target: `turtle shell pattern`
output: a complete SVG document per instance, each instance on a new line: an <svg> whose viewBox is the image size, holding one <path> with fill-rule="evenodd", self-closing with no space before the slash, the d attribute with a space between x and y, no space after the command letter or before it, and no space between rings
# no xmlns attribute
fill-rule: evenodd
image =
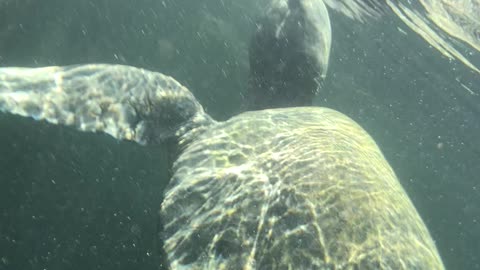
<svg viewBox="0 0 480 270"><path fill-rule="evenodd" d="M247 112L234 117L227 121L216 123L193 140L187 133L179 140L183 150L174 164L173 175L161 209L161 214L164 225L164 246L172 269L393 269L444 269L436 248L426 227L391 168L374 141L359 125L345 115L327 108L301 107Z"/></svg>

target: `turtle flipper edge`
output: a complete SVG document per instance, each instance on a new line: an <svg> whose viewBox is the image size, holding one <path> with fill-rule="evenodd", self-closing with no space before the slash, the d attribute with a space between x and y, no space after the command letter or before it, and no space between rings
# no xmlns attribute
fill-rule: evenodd
<svg viewBox="0 0 480 270"><path fill-rule="evenodd" d="M71 126L82 131L99 132L104 132L118 139L132 140L142 144L159 143L168 138L181 136L181 131L185 132L185 126L191 127L191 123L202 124L206 121L212 121L190 91L172 78L162 74L128 66L99 64L90 64L64 67L20 68L12 67L0 68L0 112L6 112L62 125Z"/></svg>

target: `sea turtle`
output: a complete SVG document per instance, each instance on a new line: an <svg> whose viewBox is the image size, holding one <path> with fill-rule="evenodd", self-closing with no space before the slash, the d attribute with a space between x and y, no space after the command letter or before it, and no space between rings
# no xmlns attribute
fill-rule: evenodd
<svg viewBox="0 0 480 270"><path fill-rule="evenodd" d="M104 132L122 140L129 140L148 145L168 143L174 157L171 180L165 192L160 212L163 224L164 249L171 269L445 269L428 230L373 139L353 120L332 109L316 107L293 107L244 112L223 122L215 121L206 113L190 91L171 77L159 73L122 65L91 64L65 67L21 68L0 68L0 111L46 120L51 123L72 126L82 131ZM252 61L253 71L271 68L279 73L251 73L251 95L255 96L252 107L275 107L297 105L309 101L302 96L310 93L314 77L322 74L320 60L307 49L313 39L304 35L293 35L303 42L285 42L287 48L272 51L269 57L302 48L305 61ZM298 20L275 19L274 27L265 33L275 35L286 29L308 34L307 28L294 27ZM290 16L298 7L304 26L315 21L306 16L305 5L314 1L301 0L279 16ZM285 78L285 84L279 83L283 69L305 71L304 67L311 71L307 77L306 91L291 82L302 84L304 73ZM296 86L292 92L284 92L284 85ZM268 64L255 70L261 63ZM295 102L284 102L285 97ZM270 101L263 104L262 97Z"/></svg>

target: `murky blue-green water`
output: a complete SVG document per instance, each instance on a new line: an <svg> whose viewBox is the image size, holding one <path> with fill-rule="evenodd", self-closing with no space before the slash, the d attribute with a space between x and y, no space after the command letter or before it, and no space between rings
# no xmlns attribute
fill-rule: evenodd
<svg viewBox="0 0 480 270"><path fill-rule="evenodd" d="M333 38L328 76L315 104L330 107L345 113L361 124L377 141L426 223L436 243L447 269L480 269L480 125L480 75L458 62L447 59L394 16L364 24L357 22L331 11ZM0 114L0 269L158 269L163 257L157 239L157 214L163 189L168 180L167 156L161 148L143 147L127 142L119 142L106 135L78 133L68 128L53 126L12 115ZM99 62L126 64L155 70L172 76L192 90L210 115L218 119L225 119L239 112L248 74L248 41L260 8L252 1L138 0L134 2L123 0L74 1L70 0L18 1L2 0L0 4L0 66L31 66L62 65ZM463 51L473 63L480 64L480 54L465 47Z"/></svg>

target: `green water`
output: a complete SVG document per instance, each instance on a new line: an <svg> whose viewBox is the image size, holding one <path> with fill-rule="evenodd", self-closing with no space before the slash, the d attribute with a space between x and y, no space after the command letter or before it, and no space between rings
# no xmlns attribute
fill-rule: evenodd
<svg viewBox="0 0 480 270"><path fill-rule="evenodd" d="M360 123L377 141L424 219L436 242L447 269L480 269L480 96L471 94L461 84L480 93L480 75L472 72L461 64L444 58L394 17L368 24L355 23L339 14L331 13L333 36L329 74L315 103L342 111ZM57 127L10 115L0 114L0 269L158 269L163 258L157 237L157 214L163 189L168 182L165 149L139 146L132 143L118 142L107 136L95 134L82 134L67 128ZM139 0L135 1L117 0L75 1L71 0L15 1L0 1L0 66L29 66L62 65L99 62L126 64L150 69L171 75L191 89L210 115L218 119L225 119L239 112L248 72L248 41L260 8L252 1L214 0L195 1L191 0ZM473 63L480 63L480 55L470 54Z"/></svg>

